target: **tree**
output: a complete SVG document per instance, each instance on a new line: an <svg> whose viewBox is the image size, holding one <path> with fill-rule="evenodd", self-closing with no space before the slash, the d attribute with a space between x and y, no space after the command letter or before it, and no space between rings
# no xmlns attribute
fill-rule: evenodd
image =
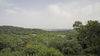
<svg viewBox="0 0 100 56"><path fill-rule="evenodd" d="M79 33L77 38L78 38L79 43L81 44L83 48L86 53L96 54L96 55L100 53L100 51L98 50L100 47L99 43L100 45L100 40L99 42L100 38L100 23L97 21L95 21L89 20L86 25L81 25L83 24L78 21L76 21L73 25L74 29ZM98 43L98 44L97 45L97 43Z"/></svg>
<svg viewBox="0 0 100 56"><path fill-rule="evenodd" d="M39 51L40 52L34 55L38 56L63 56L63 55L60 51L53 49L55 48L49 48L45 47L43 48Z"/></svg>
<svg viewBox="0 0 100 56"><path fill-rule="evenodd" d="M73 24L74 29L77 31L79 31L79 27L82 26L82 22L78 21L74 21L76 22Z"/></svg>

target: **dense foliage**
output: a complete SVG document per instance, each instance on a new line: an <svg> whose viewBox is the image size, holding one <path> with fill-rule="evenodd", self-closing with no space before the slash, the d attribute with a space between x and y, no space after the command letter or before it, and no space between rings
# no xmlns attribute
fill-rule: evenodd
<svg viewBox="0 0 100 56"><path fill-rule="evenodd" d="M0 26L0 56L99 56L100 52L100 23L97 21L91 21L91 20L86 23L88 24L83 25L82 22L78 21L76 21L73 25L74 29L72 30L60 31L62 30L58 31L46 31L39 29L30 29L18 27L8 26Z"/></svg>
<svg viewBox="0 0 100 56"><path fill-rule="evenodd" d="M95 56L99 56L100 54L100 23L98 21L94 21L90 20L91 21L88 21L86 25L83 25L80 21L76 21L74 25L73 24L74 29L78 32L78 37L77 38L83 49L84 53L89 54L93 54Z"/></svg>

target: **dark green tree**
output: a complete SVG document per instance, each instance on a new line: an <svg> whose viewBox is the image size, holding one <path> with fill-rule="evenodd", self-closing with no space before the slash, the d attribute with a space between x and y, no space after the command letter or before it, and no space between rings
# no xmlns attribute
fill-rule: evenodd
<svg viewBox="0 0 100 56"><path fill-rule="evenodd" d="M81 25L83 24L78 22L80 21L76 21L73 25L74 29L78 32L78 37L77 37L79 42L82 46L84 50L85 54L86 53L92 54L99 55L100 51L98 50L100 47L99 43L100 45L100 23L97 21L95 21L89 20L86 25Z"/></svg>

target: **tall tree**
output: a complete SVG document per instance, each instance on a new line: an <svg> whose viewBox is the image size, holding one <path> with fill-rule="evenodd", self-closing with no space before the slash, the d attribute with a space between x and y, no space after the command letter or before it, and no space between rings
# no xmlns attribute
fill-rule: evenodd
<svg viewBox="0 0 100 56"><path fill-rule="evenodd" d="M100 52L98 49L100 48L100 23L97 21L95 21L89 20L86 25L82 25L82 23L78 21L76 21L73 25L74 29L79 33L77 38L78 38L79 43L81 44L85 52L90 53L94 54L92 53L97 54L99 54Z"/></svg>

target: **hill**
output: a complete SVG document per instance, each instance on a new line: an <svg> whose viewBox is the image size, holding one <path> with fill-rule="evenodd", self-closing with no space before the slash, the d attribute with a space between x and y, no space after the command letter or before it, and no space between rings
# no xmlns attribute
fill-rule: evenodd
<svg viewBox="0 0 100 56"><path fill-rule="evenodd" d="M41 29L32 29L19 27L9 26L0 26L0 34L10 34L23 35L33 34L37 34L45 31Z"/></svg>

